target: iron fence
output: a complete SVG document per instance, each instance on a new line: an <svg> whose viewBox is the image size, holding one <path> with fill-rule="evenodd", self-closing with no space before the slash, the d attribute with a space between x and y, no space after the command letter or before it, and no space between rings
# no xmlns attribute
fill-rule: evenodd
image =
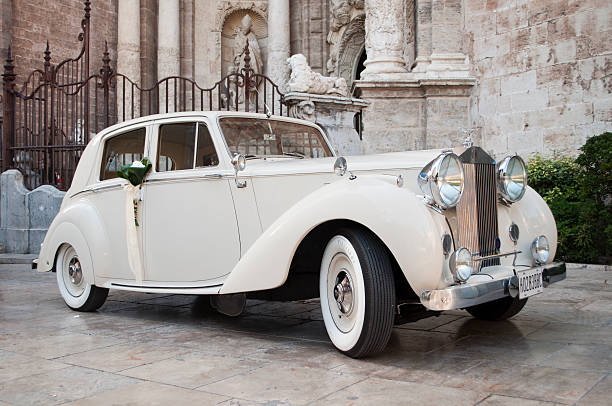
<svg viewBox="0 0 612 406"><path fill-rule="evenodd" d="M245 48L244 66L239 72L231 73L209 88L203 88L189 78L174 76L163 78L150 88L141 87L127 76L112 70L110 56L106 44L100 70L90 73L90 38L91 2L86 0L78 40L83 43L77 56L53 65L48 42L42 69L36 69L29 74L21 87L17 89L14 61L9 47L3 75L4 88L1 154L0 158L2 170L17 169L22 172L26 186L31 189L44 184L51 184L62 190L69 188L78 162L87 144L96 133L115 123L151 114L185 111L223 110L267 113L288 116L283 94L275 83L265 76L254 72L250 65L249 48Z"/></svg>

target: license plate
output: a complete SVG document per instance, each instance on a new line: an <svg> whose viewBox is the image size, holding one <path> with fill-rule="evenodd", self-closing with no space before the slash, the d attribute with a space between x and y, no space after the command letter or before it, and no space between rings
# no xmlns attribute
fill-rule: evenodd
<svg viewBox="0 0 612 406"><path fill-rule="evenodd" d="M523 299L543 292L542 269L532 269L524 271L518 271L517 274L519 282L519 299Z"/></svg>

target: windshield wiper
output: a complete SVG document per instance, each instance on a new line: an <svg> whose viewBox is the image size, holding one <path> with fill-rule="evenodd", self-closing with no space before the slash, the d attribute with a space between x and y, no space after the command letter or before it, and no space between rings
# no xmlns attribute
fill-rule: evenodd
<svg viewBox="0 0 612 406"><path fill-rule="evenodd" d="M305 155L298 152L283 152L283 155L290 156L302 159L306 158L305 157Z"/></svg>

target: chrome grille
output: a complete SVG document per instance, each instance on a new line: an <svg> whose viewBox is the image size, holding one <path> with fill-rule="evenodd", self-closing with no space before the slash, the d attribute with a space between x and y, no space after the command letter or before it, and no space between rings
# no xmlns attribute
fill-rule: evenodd
<svg viewBox="0 0 612 406"><path fill-rule="evenodd" d="M464 171L464 188L463 195L457 206L458 247L464 247L481 257L498 253L496 242L498 238L497 201L495 163L480 147L471 147L461 155ZM483 266L499 265L499 258L482 260L475 268L479 270Z"/></svg>

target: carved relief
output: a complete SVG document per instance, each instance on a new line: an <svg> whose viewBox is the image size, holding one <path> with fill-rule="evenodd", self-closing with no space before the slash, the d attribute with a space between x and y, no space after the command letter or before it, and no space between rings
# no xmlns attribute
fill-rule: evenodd
<svg viewBox="0 0 612 406"><path fill-rule="evenodd" d="M364 0L331 0L330 9L331 18L330 25L330 30L327 36L327 41L330 46L329 58L327 61L327 71L331 74L339 75L338 62L341 58L342 52L345 48L345 44L351 39L352 35L345 35L349 25L363 27L365 17ZM352 78L344 78L351 82Z"/></svg>
<svg viewBox="0 0 612 406"><path fill-rule="evenodd" d="M290 116L295 118L307 120L312 122L316 122L315 105L312 101L306 100L291 105L289 111Z"/></svg>
<svg viewBox="0 0 612 406"><path fill-rule="evenodd" d="M287 62L289 63L291 70L290 79L288 85L290 92L295 92L317 94L327 94L336 95L344 97L348 97L348 88L345 79L336 77L326 77L312 70L308 64L305 56L301 54L297 54L290 57Z"/></svg>

